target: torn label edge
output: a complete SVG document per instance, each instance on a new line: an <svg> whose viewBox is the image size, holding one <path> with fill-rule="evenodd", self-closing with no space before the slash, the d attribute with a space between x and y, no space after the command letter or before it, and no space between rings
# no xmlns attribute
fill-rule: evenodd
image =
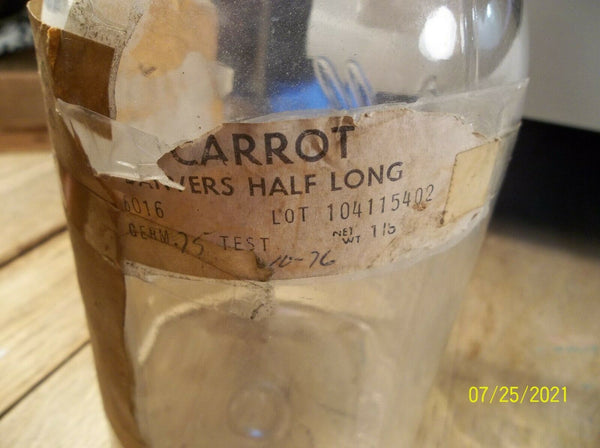
<svg viewBox="0 0 600 448"><path fill-rule="evenodd" d="M184 190L183 186L170 179L158 165L158 160L173 149L155 136L109 118L85 108L57 99L56 110L63 120L71 135L78 140L89 161L91 168L99 175L107 175L137 181L146 181L155 180L166 186L179 190ZM106 135L102 135L101 129L106 129Z"/></svg>

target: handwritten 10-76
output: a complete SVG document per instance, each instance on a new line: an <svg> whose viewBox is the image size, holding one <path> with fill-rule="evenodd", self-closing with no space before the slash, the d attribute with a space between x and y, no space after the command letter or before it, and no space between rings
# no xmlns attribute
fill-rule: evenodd
<svg viewBox="0 0 600 448"><path fill-rule="evenodd" d="M277 256L269 265L269 267L285 268L296 263L300 263L309 262L309 269L316 267L327 267L335 264L336 260L331 258L331 249L324 252L314 250L310 252L310 256L304 257L285 254Z"/></svg>

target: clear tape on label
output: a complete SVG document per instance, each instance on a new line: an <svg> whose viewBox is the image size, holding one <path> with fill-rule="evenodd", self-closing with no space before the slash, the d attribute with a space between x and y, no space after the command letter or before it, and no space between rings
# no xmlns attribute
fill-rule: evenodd
<svg viewBox="0 0 600 448"><path fill-rule="evenodd" d="M346 115L320 116L253 123L226 123L206 134L171 151L158 138L85 109L58 101L58 108L75 140L79 142L96 173L109 175L103 181L122 213L118 226L119 244L138 261L163 269L152 261L155 251L190 255L235 276L222 276L212 268L181 272L188 274L219 278L280 279L333 275L375 267L422 255L463 235L486 216L510 147L506 139L487 139L454 114L426 112L387 106ZM252 254L252 268L235 264L242 254ZM161 256L179 265L174 254Z"/></svg>
<svg viewBox="0 0 600 448"><path fill-rule="evenodd" d="M171 149L156 137L132 127L111 119L85 108L67 103L58 98L57 103L57 109L74 138L78 139L92 167L96 173L127 179L141 181L156 180L171 188L182 189L180 185L170 180L158 166L157 161Z"/></svg>

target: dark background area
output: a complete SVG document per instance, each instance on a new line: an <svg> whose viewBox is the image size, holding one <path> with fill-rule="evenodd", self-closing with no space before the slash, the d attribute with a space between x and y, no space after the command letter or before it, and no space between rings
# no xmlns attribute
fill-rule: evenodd
<svg viewBox="0 0 600 448"><path fill-rule="evenodd" d="M600 242L600 133L524 119L516 146L497 203L494 218L515 220L564 233L571 233Z"/></svg>
<svg viewBox="0 0 600 448"><path fill-rule="evenodd" d="M28 0L0 0L0 17L8 16L17 12L23 8L26 4Z"/></svg>

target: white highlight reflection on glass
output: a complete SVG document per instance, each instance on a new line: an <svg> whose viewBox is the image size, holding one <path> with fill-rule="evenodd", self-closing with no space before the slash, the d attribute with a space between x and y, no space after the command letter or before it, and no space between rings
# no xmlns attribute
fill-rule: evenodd
<svg viewBox="0 0 600 448"><path fill-rule="evenodd" d="M426 58L431 61L446 60L450 58L454 52L457 36L457 25L455 17L452 13L446 6L442 6L431 13L428 17L419 38L419 49Z"/></svg>
<svg viewBox="0 0 600 448"><path fill-rule="evenodd" d="M493 50L500 46L502 39L506 34L506 29L507 23L510 18L508 14L501 14L503 13L501 5L497 0L490 0L485 9L485 13L478 16L477 21L477 33L479 41L479 46L484 50Z"/></svg>

